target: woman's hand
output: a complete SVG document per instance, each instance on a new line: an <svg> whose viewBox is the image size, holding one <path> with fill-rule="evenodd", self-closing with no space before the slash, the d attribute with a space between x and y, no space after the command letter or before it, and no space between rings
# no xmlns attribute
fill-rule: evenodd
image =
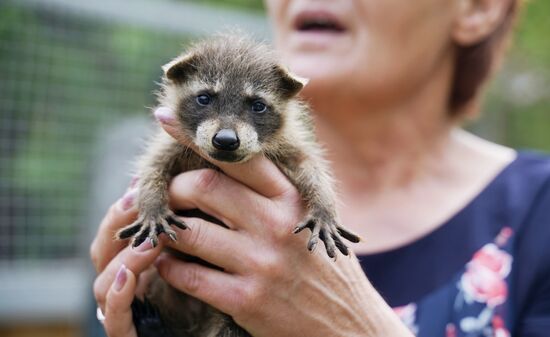
<svg viewBox="0 0 550 337"><path fill-rule="evenodd" d="M132 319L131 304L135 295L142 293L147 283L147 278L156 270L151 266L162 250L162 245L153 248L150 241L146 241L138 247L133 249L128 246L126 242L114 241L114 234L117 230L134 221L137 216L137 210L133 206L132 201L136 191L130 189L125 196L112 206L103 220L91 247L91 258L98 274L94 284L94 292L100 312L106 318L102 322L107 333L111 337L137 337L136 331Z"/></svg>
<svg viewBox="0 0 550 337"><path fill-rule="evenodd" d="M176 209L199 208L224 222L229 229L197 218L184 218L191 230L176 230L179 241L160 240L165 244L221 267L223 272L200 265L181 261L161 252L162 244L153 249L148 241L136 249L126 248L126 243L113 241L114 232L135 220L138 212L131 206L132 191L112 207L102 223L91 248L92 259L99 274L94 285L95 296L105 316L104 326L110 337L134 337L136 333L132 323L130 306L133 298L145 286L155 258L158 271L163 278L176 288L208 303L233 317L236 322L256 337L283 336L412 336L368 282L355 256L347 257L340 255L336 261L329 260L323 248L311 253L305 248L310 234L305 231L296 235L291 232L305 214L300 195L294 187L272 162L262 157L257 157L243 164L216 163L224 173L206 169L184 173L176 176L170 187L171 208ZM175 119L165 111L157 112L157 117L167 132L184 143L188 143L178 131Z"/></svg>
<svg viewBox="0 0 550 337"><path fill-rule="evenodd" d="M208 303L233 317L237 323L256 336L411 336L408 331L368 282L355 256L350 258L340 255L337 261L330 260L322 248L312 254L305 248L310 233L292 234L292 230L302 219L305 211L300 196L294 187L272 162L259 156L243 164L216 163L224 173L206 169L182 173L175 178L170 187L171 208L176 209L198 208L224 222L228 229L200 219L184 218L191 230L177 230L178 241L166 243L171 247L200 258L221 267L223 272L200 265L181 261L163 253L157 262L160 275L174 287ZM177 121L166 110L155 113L166 131L182 142L187 142L178 131Z"/></svg>

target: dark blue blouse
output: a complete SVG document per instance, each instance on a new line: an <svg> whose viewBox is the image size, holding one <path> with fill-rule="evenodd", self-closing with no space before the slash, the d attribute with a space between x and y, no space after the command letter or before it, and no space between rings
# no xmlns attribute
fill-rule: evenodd
<svg viewBox="0 0 550 337"><path fill-rule="evenodd" d="M394 250L376 254L359 256L363 269L371 282L401 318L418 337L480 337L493 336L550 337L550 159L537 154L521 152L482 192L461 211L447 222L429 234L412 243Z"/></svg>

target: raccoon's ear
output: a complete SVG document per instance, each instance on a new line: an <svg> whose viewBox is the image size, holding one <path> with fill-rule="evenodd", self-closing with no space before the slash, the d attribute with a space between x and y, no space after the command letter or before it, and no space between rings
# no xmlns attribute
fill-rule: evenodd
<svg viewBox="0 0 550 337"><path fill-rule="evenodd" d="M294 74L285 68L281 66L276 66L275 69L276 74L279 78L280 82L280 87L286 97L293 97L307 84L309 80L305 78L300 77Z"/></svg>
<svg viewBox="0 0 550 337"><path fill-rule="evenodd" d="M166 64L162 66L162 68L167 79L176 82L183 82L195 69L193 64L193 60L196 56L192 53L188 53L178 57Z"/></svg>

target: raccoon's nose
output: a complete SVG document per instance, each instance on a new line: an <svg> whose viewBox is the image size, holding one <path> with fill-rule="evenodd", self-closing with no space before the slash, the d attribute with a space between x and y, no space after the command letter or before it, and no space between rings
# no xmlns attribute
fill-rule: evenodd
<svg viewBox="0 0 550 337"><path fill-rule="evenodd" d="M222 129L216 133L212 139L212 143L215 148L219 150L232 151L236 150L239 147L240 143L239 139L234 130L228 129Z"/></svg>

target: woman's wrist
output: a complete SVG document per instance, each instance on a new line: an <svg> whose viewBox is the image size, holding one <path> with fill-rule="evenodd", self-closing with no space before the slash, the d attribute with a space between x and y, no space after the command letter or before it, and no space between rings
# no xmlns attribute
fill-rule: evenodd
<svg viewBox="0 0 550 337"><path fill-rule="evenodd" d="M352 255L351 259L343 259L336 262L335 268L328 268L333 275L326 291L321 295L326 303L324 304L325 308L340 306L339 314L331 314L330 309L319 310L318 314L323 315L326 320L335 317L331 323L331 332L322 335L352 337L412 337L413 335L373 286L366 277L356 257Z"/></svg>
<svg viewBox="0 0 550 337"><path fill-rule="evenodd" d="M366 287L365 296L362 315L365 320L365 334L361 336L376 337L390 337L388 336L410 337L414 336L410 330L405 326L399 318L370 283Z"/></svg>

